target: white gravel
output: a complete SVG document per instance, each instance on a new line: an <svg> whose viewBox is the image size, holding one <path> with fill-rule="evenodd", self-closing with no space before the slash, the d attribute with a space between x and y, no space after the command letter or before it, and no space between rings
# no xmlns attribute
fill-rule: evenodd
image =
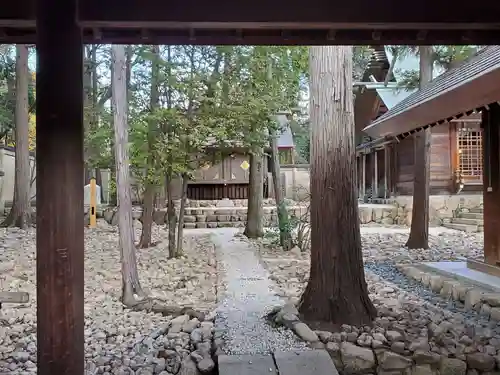
<svg viewBox="0 0 500 375"><path fill-rule="evenodd" d="M284 302L274 294L268 271L264 268L256 253L256 249L246 241L233 236L239 231L228 228L214 231L213 238L215 243L220 277L218 295L220 301L217 311L216 327L224 331L225 345L223 349L227 354L265 354L280 350L305 350L307 345L299 340L292 331L284 328L274 328L266 321L265 316L274 307Z"/></svg>
<svg viewBox="0 0 500 375"><path fill-rule="evenodd" d="M158 329L168 326L170 319L157 314L126 311L119 300L121 289L120 260L117 229L99 220L98 229L85 229L85 338L86 366L88 373L104 373L125 374L140 371L145 374L154 370L157 359L152 344L158 338ZM25 291L30 293L30 303L23 305L5 304L0 311L0 374L7 373L18 374L36 371L36 319L35 230L22 231L14 228L0 229L0 291ZM181 306L193 306L202 311L209 312L215 308L216 294L216 271L213 247L207 236L194 235L192 231L186 234L185 255L179 259L167 259L166 230L156 226L153 231L153 241L161 241L157 246L137 251L139 271L142 285L150 294L166 300L169 304ZM145 340L147 351L136 347ZM189 336L183 346L189 345ZM139 228L135 236L139 238ZM159 346L155 344L156 352Z"/></svg>
<svg viewBox="0 0 500 375"><path fill-rule="evenodd" d="M157 247L138 251L138 264L142 285L151 295L159 297L179 306L192 306L207 313L218 309L214 336L224 352L231 354L267 353L276 350L305 350L305 345L289 330L272 328L263 317L271 308L288 300L296 301L306 285L309 269L309 253L286 252L263 248L260 255L250 243L234 236L239 230L230 228L211 230L186 230L185 257L168 260L166 244L167 233L163 228L155 227L153 231L154 241L161 240ZM195 348L189 326L200 326L194 321L183 323L180 334L168 328L172 318L159 315L124 310L120 302L121 280L117 229L100 221L97 229L85 231L85 306L86 374L113 374L166 375L169 368L179 369L180 361L189 361ZM451 230L431 229L431 248L427 250L409 250L403 247L408 235L408 228L362 227L363 255L366 262L372 265L367 276L371 296L379 310L376 326L384 324L389 313L387 307L399 306L403 317L390 317L409 330L416 330L419 323L407 315L413 310L433 321L448 321L466 332L470 323L481 323L477 316L463 313L456 305L452 311L433 295L419 289L395 272L392 267L393 262L404 263L459 259L465 256L482 258L483 234L469 234ZM27 374L36 372L36 307L34 230L0 229L0 290L25 291L30 293L31 301L24 305L5 305L0 312L0 373ZM466 347L468 351L483 350L473 334L469 334ZM495 339L495 353L500 356L500 331L493 330L492 335ZM429 337L430 348L443 352L442 346ZM199 327L200 332L210 328L210 322ZM411 310L402 303L411 300ZM428 304L435 305L437 309L429 309Z"/></svg>

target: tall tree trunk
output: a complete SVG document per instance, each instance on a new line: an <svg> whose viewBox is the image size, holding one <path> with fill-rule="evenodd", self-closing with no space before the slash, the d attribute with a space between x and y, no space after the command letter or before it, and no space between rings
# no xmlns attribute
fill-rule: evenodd
<svg viewBox="0 0 500 375"><path fill-rule="evenodd" d="M277 138L276 131L272 130L270 133L270 138L272 161L272 174L275 198L277 207L278 221L280 236L280 244L283 248L286 251L290 250L293 246L290 228L290 225L287 208L285 204L281 183L281 176L280 169L279 152L277 144Z"/></svg>
<svg viewBox="0 0 500 375"><path fill-rule="evenodd" d="M263 214L263 161L262 150L258 150L250 154L249 186L248 199L247 221L244 233L248 238L258 238L264 235L262 218Z"/></svg>
<svg viewBox="0 0 500 375"><path fill-rule="evenodd" d="M167 108L170 109L172 108L172 89L170 85L170 80L172 73L171 65L172 59L172 48L169 44L167 47L166 66L167 69L165 81L169 84L166 95L166 100ZM157 204L158 207L167 207L167 221L173 218L168 216L168 212L169 203L167 198L169 181L168 171L164 179L164 184L159 190ZM164 134L168 134L170 124L165 124L162 130Z"/></svg>
<svg viewBox="0 0 500 375"><path fill-rule="evenodd" d="M99 106L98 96L99 94L97 66L97 55L98 45L94 43L91 47L91 55L90 53L91 65L92 90L91 92L92 104L91 125L91 129L96 130L99 126L99 122L101 110ZM100 194L101 202L104 202L104 190L102 184L102 178L101 171L98 166L95 170L96 185L100 186ZM95 152L92 149L91 152Z"/></svg>
<svg viewBox="0 0 500 375"><path fill-rule="evenodd" d="M123 45L112 45L112 52L113 67L112 82L112 91L115 143L115 158L117 181L118 211L119 241L121 252L122 274L122 301L125 305L130 306L135 304L135 295L142 297L146 297L141 287L138 275L134 239L132 215L132 205L130 181L128 148L127 97L125 51Z"/></svg>
<svg viewBox="0 0 500 375"><path fill-rule="evenodd" d="M311 261L309 282L302 297L299 310L306 320L355 325L370 324L376 315L376 311L368 295L363 265L356 185L356 161L354 139L355 132L353 110L352 75L352 46L338 46L318 47L310 47L310 74L311 168Z"/></svg>
<svg viewBox="0 0 500 375"><path fill-rule="evenodd" d="M85 128L85 133L89 132L92 125L94 106L93 108L92 87L92 69L91 52L92 46L85 46L84 53L82 57L83 61L83 88ZM89 160L92 152L87 145L84 151L84 161L85 165L84 176L84 185L89 184L92 174L91 167L89 164Z"/></svg>
<svg viewBox="0 0 500 375"><path fill-rule="evenodd" d="M187 174L183 174L182 179L182 192L178 223L177 242L176 257L182 256L183 252L183 238L184 220L186 203L187 197L187 193L189 178Z"/></svg>
<svg viewBox="0 0 500 375"><path fill-rule="evenodd" d="M177 221L176 218L176 214L173 199L173 173L170 167L167 173L167 181L166 183L167 187L166 191L167 197L167 209L168 241L169 257L171 258L176 257L176 225Z"/></svg>
<svg viewBox="0 0 500 375"><path fill-rule="evenodd" d="M29 144L29 114L28 91L29 78L28 59L29 55L28 46L24 45L16 45L16 93L15 116L15 182L13 204L10 213L2 224L2 226L15 226L24 229L30 225L31 221L30 186L30 167Z"/></svg>
<svg viewBox="0 0 500 375"><path fill-rule="evenodd" d="M143 202L142 225L141 237L139 246L142 248L148 248L153 244L151 239L153 219L154 204L156 185L154 182L157 176L152 176L155 170L154 163L155 163L153 151L154 145L156 141L156 130L157 124L150 120L148 124L148 154L146 179ZM153 113L158 106L159 98L158 82L159 70L159 46L156 45L151 47L152 57L151 86L150 103L150 111Z"/></svg>
<svg viewBox="0 0 500 375"><path fill-rule="evenodd" d="M411 249L427 249L429 246L428 242L429 232L429 206L430 184L430 157L431 135L431 128L416 133L415 138L415 153L414 176L412 218L410 233L406 246ZM419 46L420 64L420 89L426 86L432 79L433 63L433 46Z"/></svg>

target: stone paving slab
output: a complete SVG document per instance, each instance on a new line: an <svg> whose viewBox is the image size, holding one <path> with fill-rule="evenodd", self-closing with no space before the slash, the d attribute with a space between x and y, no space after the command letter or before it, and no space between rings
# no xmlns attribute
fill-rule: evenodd
<svg viewBox="0 0 500 375"><path fill-rule="evenodd" d="M280 375L339 375L339 374L329 354L324 350L309 350L311 351L295 352L274 352L274 358Z"/></svg>
<svg viewBox="0 0 500 375"><path fill-rule="evenodd" d="M302 352L288 351L276 352L272 355L222 355L218 357L218 363L219 375L339 375L331 358L325 350L311 350Z"/></svg>
<svg viewBox="0 0 500 375"><path fill-rule="evenodd" d="M222 355L218 357L218 363L219 375L279 375L273 359L271 355Z"/></svg>

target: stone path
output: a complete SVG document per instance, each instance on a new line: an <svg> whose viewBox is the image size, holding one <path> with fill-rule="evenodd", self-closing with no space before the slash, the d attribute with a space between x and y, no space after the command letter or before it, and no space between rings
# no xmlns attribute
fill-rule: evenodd
<svg viewBox="0 0 500 375"><path fill-rule="evenodd" d="M268 272L263 266L254 249L249 243L245 242L234 236L239 232L232 228L222 228L212 231L216 250L219 278L217 291L218 295L218 303L216 323L216 329L222 330L225 343L222 350L227 354L247 355L260 354L268 354L276 351L305 350L306 344L298 340L293 332L287 329L271 327L264 317L272 308L284 302L274 294Z"/></svg>
<svg viewBox="0 0 500 375"><path fill-rule="evenodd" d="M219 368L219 375L286 375L339 375L330 356L325 350L310 350L312 351L292 352L288 351L282 352L276 352L271 355L246 355L220 356L218 360Z"/></svg>

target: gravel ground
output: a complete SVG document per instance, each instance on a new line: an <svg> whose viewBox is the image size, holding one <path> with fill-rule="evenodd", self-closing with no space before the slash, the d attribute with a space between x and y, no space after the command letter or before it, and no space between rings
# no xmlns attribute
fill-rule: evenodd
<svg viewBox="0 0 500 375"><path fill-rule="evenodd" d="M495 322L490 322L475 311L466 311L462 303L448 300L402 274L395 268L394 263L412 263L424 261L455 260L465 257L481 258L483 235L479 233L473 234L437 228L432 229L430 237L431 248L427 250L409 250L403 247L408 237L408 229L373 227L362 227L363 252L367 280L370 296L378 310L378 315L374 327L374 331L388 334L385 340L391 342L390 336L394 334L394 327L403 334L401 347L390 348L396 352L407 353L409 349L416 350L418 344L410 345L414 342L441 355L450 356L466 361L466 354L479 352L488 356L500 356L500 325ZM286 253L280 250L265 247L261 247L261 256L277 287L275 291L278 296L296 302L305 288L309 272L309 252L303 253L296 249ZM377 347L363 340L367 337L350 326L342 326L342 335L346 335L348 341L364 346Z"/></svg>
<svg viewBox="0 0 500 375"><path fill-rule="evenodd" d="M171 319L157 314L124 310L120 302L121 282L117 229L100 221L97 229L85 229L85 319L86 367L88 373L143 374L160 373L166 362L180 362L185 354L183 350L189 354L189 333L166 336ZM32 300L26 305L5 305L0 312L0 372L17 374L36 372L36 323L35 252L35 229L24 231L9 228L0 230L0 291L28 291ZM210 312L215 308L216 296L216 272L214 250L208 236L195 235L193 231L186 231L185 256L179 259L167 259L166 230L156 226L153 231L153 241L162 241L155 247L138 251L138 263L142 286L152 295L166 300L169 304L181 306L193 306L202 311ZM176 349L167 359L157 358L160 346L163 352Z"/></svg>
<svg viewBox="0 0 500 375"><path fill-rule="evenodd" d="M226 354L265 354L280 350L306 350L306 345L298 340L293 332L284 328L273 328L265 319L265 315L270 312L273 307L284 303L273 292L269 274L260 261L253 246L243 239L233 236L239 231L228 228L214 231L213 238L216 245L216 249L219 273L219 286L218 290L219 304L216 322L216 328L223 330L225 344L223 349Z"/></svg>

